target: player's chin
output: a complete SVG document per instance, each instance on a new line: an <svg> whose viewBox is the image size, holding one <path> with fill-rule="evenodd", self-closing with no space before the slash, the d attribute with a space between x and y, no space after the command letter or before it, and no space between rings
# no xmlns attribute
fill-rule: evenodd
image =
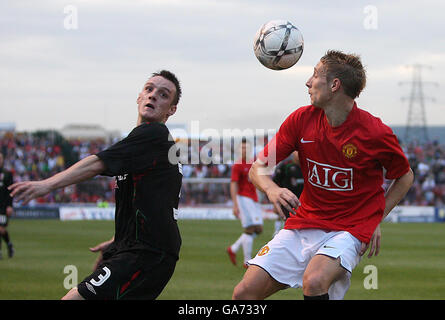
<svg viewBox="0 0 445 320"><path fill-rule="evenodd" d="M315 107L319 108L323 108L323 104L319 101L321 100L311 99L311 104Z"/></svg>
<svg viewBox="0 0 445 320"><path fill-rule="evenodd" d="M141 120L142 118L144 122L157 122L161 121L159 119L160 117L152 110L150 111L145 111L140 113Z"/></svg>

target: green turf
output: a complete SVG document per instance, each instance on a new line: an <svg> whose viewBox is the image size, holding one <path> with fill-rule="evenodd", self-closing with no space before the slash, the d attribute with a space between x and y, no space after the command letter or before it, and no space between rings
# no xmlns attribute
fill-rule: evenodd
<svg viewBox="0 0 445 320"><path fill-rule="evenodd" d="M65 266L73 265L78 269L78 282L90 273L96 256L87 249L100 242L111 238L114 227L112 221L79 221L65 222L54 220L12 220L8 228L16 250L16 255L11 259L7 258L6 245L2 245L3 258L0 262L0 299L60 299L67 291L64 287L64 279L69 275L64 273ZM345 298L350 299L445 299L445 224L390 224L382 225L382 245L380 255L371 259L364 257L353 273L351 287ZM241 231L239 221L212 221L184 220L179 222L183 240L180 258L175 273L159 299L217 299L230 299L234 287L243 276L244 270L241 266L235 267L229 261L225 251L226 247L238 238ZM378 275L378 289L364 289L364 280L368 275L363 272L366 265L373 265L377 267ZM266 221L264 233L255 240L254 253L269 240L272 233L273 221ZM269 299L302 299L301 289L287 289L274 295ZM243 258L240 250L238 260Z"/></svg>

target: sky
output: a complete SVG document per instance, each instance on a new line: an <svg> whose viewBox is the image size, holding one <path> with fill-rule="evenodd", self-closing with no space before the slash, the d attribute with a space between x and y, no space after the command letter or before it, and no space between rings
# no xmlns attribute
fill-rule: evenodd
<svg viewBox="0 0 445 320"><path fill-rule="evenodd" d="M146 80L153 72L165 69L173 71L181 81L183 94L176 113L167 123L173 125L183 125L190 130L191 122L199 132L240 129L265 130L276 129L293 110L310 103L305 84L320 58L329 48L359 54L367 71L367 86L357 100L358 105L381 119L389 125L406 125L408 112L408 100L402 100L411 94L412 64L425 64L422 73L424 95L435 100L425 100L427 125L445 125L445 18L445 2L441 1L361 1L221 0L9 0L0 1L0 123L14 122L17 131L32 131L40 129L60 129L69 124L98 124L107 129L128 133L135 126L137 118L136 98ZM303 33L304 51L298 63L289 69L280 71L270 70L260 64L253 53L253 37L264 22L276 19L289 20Z"/></svg>

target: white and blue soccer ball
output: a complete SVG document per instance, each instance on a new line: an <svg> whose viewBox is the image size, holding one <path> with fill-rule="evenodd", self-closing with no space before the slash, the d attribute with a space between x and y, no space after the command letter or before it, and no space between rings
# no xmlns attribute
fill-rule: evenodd
<svg viewBox="0 0 445 320"><path fill-rule="evenodd" d="M254 39L254 53L258 60L266 67L275 70L283 70L291 67L297 63L303 53L304 45L303 37L299 29L290 22L285 20L272 20L262 25L260 29L257 32Z"/></svg>

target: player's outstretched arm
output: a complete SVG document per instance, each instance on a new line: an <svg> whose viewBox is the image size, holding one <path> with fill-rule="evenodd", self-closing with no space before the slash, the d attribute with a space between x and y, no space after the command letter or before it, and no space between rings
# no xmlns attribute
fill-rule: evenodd
<svg viewBox="0 0 445 320"><path fill-rule="evenodd" d="M251 181L258 189L266 194L269 200L274 206L276 210L283 219L287 218L283 211L281 207L285 207L289 212L293 212L292 208L297 208L300 203L298 198L296 195L286 188L280 188L277 184L273 182L271 175L266 165L257 160L253 163L249 173L249 177Z"/></svg>
<svg viewBox="0 0 445 320"><path fill-rule="evenodd" d="M74 165L63 171L47 179L39 181L27 181L15 183L7 188L11 191L10 195L17 201L23 200L24 204L27 204L32 199L43 196L56 189L65 187L69 185L78 183L91 178L101 173L106 169L104 163L95 155L91 155L74 164Z"/></svg>

